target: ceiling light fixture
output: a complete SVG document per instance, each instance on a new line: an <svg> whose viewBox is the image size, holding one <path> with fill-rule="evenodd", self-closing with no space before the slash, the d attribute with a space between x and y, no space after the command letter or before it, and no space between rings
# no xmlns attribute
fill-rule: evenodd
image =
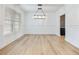
<svg viewBox="0 0 79 59"><path fill-rule="evenodd" d="M38 4L38 8L33 17L35 19L45 19L46 18L46 14L44 12L42 8L43 5L42 4Z"/></svg>

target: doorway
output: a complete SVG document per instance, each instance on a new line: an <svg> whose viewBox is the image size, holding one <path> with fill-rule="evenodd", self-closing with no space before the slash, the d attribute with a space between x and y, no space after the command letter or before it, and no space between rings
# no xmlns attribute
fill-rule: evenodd
<svg viewBox="0 0 79 59"><path fill-rule="evenodd" d="M60 16L60 34L61 36L65 36L65 15L66 14Z"/></svg>

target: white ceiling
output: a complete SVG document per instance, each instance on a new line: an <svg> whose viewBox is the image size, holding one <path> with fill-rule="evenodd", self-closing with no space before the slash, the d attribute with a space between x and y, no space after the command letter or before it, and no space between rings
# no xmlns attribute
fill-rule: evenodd
<svg viewBox="0 0 79 59"><path fill-rule="evenodd" d="M43 8L44 11L52 12L50 11L55 12L59 9L65 5L63 4L43 4L42 8ZM38 7L37 4L22 4L19 6L23 7L21 8L28 12L32 12L36 11Z"/></svg>

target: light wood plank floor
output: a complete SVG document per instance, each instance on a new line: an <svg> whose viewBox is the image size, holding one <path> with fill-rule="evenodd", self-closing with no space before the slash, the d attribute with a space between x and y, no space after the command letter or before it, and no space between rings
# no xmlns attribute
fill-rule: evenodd
<svg viewBox="0 0 79 59"><path fill-rule="evenodd" d="M60 37L53 35L24 35L24 36L17 40L13 42L4 48L0 50L0 54L3 55L78 55L79 53L79 49L74 47L70 44L64 40L64 37Z"/></svg>

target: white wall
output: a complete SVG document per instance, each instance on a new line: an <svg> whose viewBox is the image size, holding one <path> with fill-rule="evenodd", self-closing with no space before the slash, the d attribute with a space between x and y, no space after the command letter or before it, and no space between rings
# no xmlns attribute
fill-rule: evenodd
<svg viewBox="0 0 79 59"><path fill-rule="evenodd" d="M66 9L65 7L66 11L66 33L67 31L66 36L66 40L75 46L79 48L79 5L78 4L76 5L66 5Z"/></svg>
<svg viewBox="0 0 79 59"><path fill-rule="evenodd" d="M15 11L20 13L22 17L21 18L21 23L20 30L18 32L14 32L7 35L3 35L3 25L5 24L1 23L0 24L0 48L2 48L15 40L24 34L24 14L23 10L18 7L17 7L13 5L0 5L1 9L0 7L0 13L1 11L0 16L0 21L3 22L5 17L4 18L5 10L4 12L5 8L6 7L11 8L15 10Z"/></svg>
<svg viewBox="0 0 79 59"><path fill-rule="evenodd" d="M65 20L65 24L66 28L65 26L66 30L66 35L65 40L67 41L78 48L79 48L79 5L72 4L74 5L70 4L68 5L66 5L62 8L56 12L58 20L60 20L60 16L64 14L66 15ZM60 24L60 21L59 22Z"/></svg>
<svg viewBox="0 0 79 59"><path fill-rule="evenodd" d="M45 20L41 19L43 20L35 19L32 18L34 14L33 12L28 12L27 14L29 15L26 15L26 31L25 29L26 34L54 34L58 35L59 34L58 31L58 24L57 26L58 20L55 18L57 18L55 13L53 12L48 12L47 15L48 18Z"/></svg>
<svg viewBox="0 0 79 59"><path fill-rule="evenodd" d="M0 48L3 42L3 37L2 33L3 35L2 29L3 31L3 24L2 26L3 20L2 15L3 17L3 11L2 13L3 9L3 7L4 6L0 5Z"/></svg>

